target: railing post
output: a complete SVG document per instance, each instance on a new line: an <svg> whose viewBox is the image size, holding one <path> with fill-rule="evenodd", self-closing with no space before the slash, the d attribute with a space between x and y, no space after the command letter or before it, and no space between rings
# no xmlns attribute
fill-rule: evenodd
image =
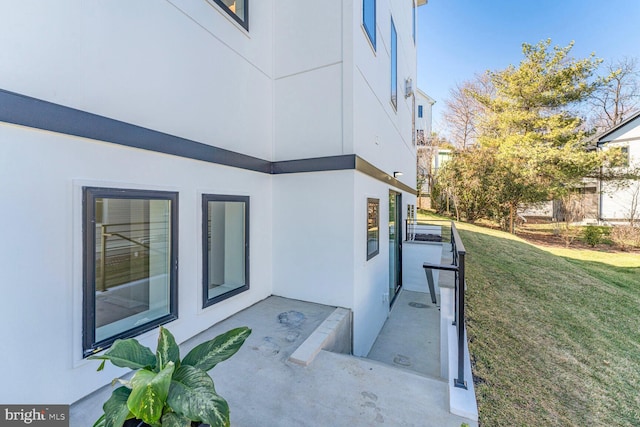
<svg viewBox="0 0 640 427"><path fill-rule="evenodd" d="M458 253L457 291L456 299L457 313L457 320L458 372L458 378L454 379L454 383L455 387L467 389L467 385L464 379L464 361L465 335L464 337L465 317L465 252Z"/></svg>

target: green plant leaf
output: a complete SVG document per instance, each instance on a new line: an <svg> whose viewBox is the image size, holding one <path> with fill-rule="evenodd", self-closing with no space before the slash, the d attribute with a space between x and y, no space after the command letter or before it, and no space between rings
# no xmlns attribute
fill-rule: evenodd
<svg viewBox="0 0 640 427"><path fill-rule="evenodd" d="M213 381L209 375L204 371L195 367L184 364L175 371L171 384L167 401L170 407L175 411L189 418L194 421L201 421L209 424L213 427L222 427L230 425L229 416L229 408L227 402L220 396L216 393Z"/></svg>
<svg viewBox="0 0 640 427"><path fill-rule="evenodd" d="M192 425L190 419L182 415L178 414L174 412L169 412L162 416L162 427L191 427Z"/></svg>
<svg viewBox="0 0 640 427"><path fill-rule="evenodd" d="M127 401L132 391L126 387L120 387L114 390L110 398L105 402L103 406L105 423L102 425L105 427L121 427L125 420L132 417L132 415L127 405Z"/></svg>
<svg viewBox="0 0 640 427"><path fill-rule="evenodd" d="M156 353L157 364L156 371L162 370L169 361L173 361L176 368L180 366L180 359L179 348L173 335L166 329L161 326L158 341Z"/></svg>
<svg viewBox="0 0 640 427"><path fill-rule="evenodd" d="M105 360L108 360L116 366L121 367L125 367L133 369L139 369L147 367L155 367L156 363L156 358L149 348L141 345L134 339L128 339L124 340L116 340L110 349L102 355L91 356L87 359L96 360L104 360L98 369L99 371L103 368Z"/></svg>
<svg viewBox="0 0 640 427"><path fill-rule="evenodd" d="M206 372L213 368L219 363L227 359L237 352L252 331L247 327L239 327L231 330L197 346L189 352L183 360L181 365L189 365L201 369Z"/></svg>
<svg viewBox="0 0 640 427"><path fill-rule="evenodd" d="M106 423L105 416L104 412L96 421L92 427L105 427Z"/></svg>
<svg viewBox="0 0 640 427"><path fill-rule="evenodd" d="M147 424L156 424L160 420L167 398L171 381L171 377L175 368L173 362L168 362L165 368L157 373L144 369L137 372L133 377L131 381L132 390L127 402L128 409L134 414L136 418L143 420Z"/></svg>

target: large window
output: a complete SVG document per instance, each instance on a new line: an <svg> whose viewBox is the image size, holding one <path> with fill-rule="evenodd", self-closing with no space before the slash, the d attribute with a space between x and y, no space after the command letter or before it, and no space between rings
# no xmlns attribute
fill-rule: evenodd
<svg viewBox="0 0 640 427"><path fill-rule="evenodd" d="M177 216L178 194L173 192L84 187L83 192L84 272L83 347L85 356L109 346L115 339L134 336L177 318Z"/></svg>
<svg viewBox="0 0 640 427"><path fill-rule="evenodd" d="M393 19L391 19L391 102L397 110L397 34Z"/></svg>
<svg viewBox="0 0 640 427"><path fill-rule="evenodd" d="M226 12L236 21L246 29L248 30L248 6L249 0L212 0L217 4Z"/></svg>
<svg viewBox="0 0 640 427"><path fill-rule="evenodd" d="M374 49L376 49L376 0L363 0L363 26L372 45Z"/></svg>
<svg viewBox="0 0 640 427"><path fill-rule="evenodd" d="M249 289L249 197L243 196L211 195L207 194L203 196L203 306L205 307Z"/></svg>
<svg viewBox="0 0 640 427"><path fill-rule="evenodd" d="M379 253L379 199L368 198L367 201L367 260L371 259Z"/></svg>

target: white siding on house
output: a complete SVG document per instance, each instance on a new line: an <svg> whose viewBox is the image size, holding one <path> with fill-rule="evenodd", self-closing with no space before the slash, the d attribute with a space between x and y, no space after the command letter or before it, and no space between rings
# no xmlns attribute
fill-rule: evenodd
<svg viewBox="0 0 640 427"><path fill-rule="evenodd" d="M352 238L354 198L353 189L353 171L336 171L325 173L311 173L278 175L274 177L273 204L273 260L274 294L291 298L350 308L353 306L353 282L354 242Z"/></svg>
<svg viewBox="0 0 640 427"><path fill-rule="evenodd" d="M270 160L273 134L272 29L270 0L252 2L250 36L215 6L208 3L182 0L147 2L130 2L122 0L95 2L68 0L55 3L31 0L0 7L0 40L4 40L1 51L0 73L3 77L2 89L42 99L223 148Z"/></svg>
<svg viewBox="0 0 640 427"><path fill-rule="evenodd" d="M636 213L636 221L638 218L640 207L638 204L640 181L634 180L625 182L622 186L612 183L603 182L601 187L600 204L600 219L607 221L617 222L629 220L633 209ZM605 150L615 147L626 147L630 166L640 168L640 115L636 117L604 137L598 140L599 144ZM635 198L636 205L634 210L633 202Z"/></svg>
<svg viewBox="0 0 640 427"><path fill-rule="evenodd" d="M422 131L426 137L430 136L432 132L432 111L435 100L419 89L417 89L415 93L416 103L415 126L417 131ZM422 117L419 117L419 106L422 106Z"/></svg>
<svg viewBox="0 0 640 427"><path fill-rule="evenodd" d="M35 132L27 128L0 124L0 196L5 207L0 225L4 243L0 246L3 276L0 333L5 344L3 363L14 368L3 373L3 381L13 386L0 389L0 402L17 404L27 402L72 403L125 372L109 365L100 373L96 372L97 362L82 359L82 301L83 297L82 228L82 186L96 186L158 190L179 192L178 268L179 318L169 325L178 342L182 342L230 315L272 294L271 176L225 167L214 167L210 164L47 132ZM249 195L252 213L250 220L251 281L250 290L219 304L202 309L201 193ZM139 336L144 345L155 348L157 330ZM25 369L38 383L38 387L23 387Z"/></svg>
<svg viewBox="0 0 640 427"><path fill-rule="evenodd" d="M600 218L606 221L617 221L630 219L633 208L632 204L635 196L636 204L635 211L637 220L640 213L640 195L637 190L640 186L640 181L634 180L632 181L627 181L622 185L611 183L603 182L600 201ZM634 136L640 133L640 125L632 131L628 132L606 144L604 149L609 149L615 147L627 147L629 156L629 164L640 168L640 135ZM617 143L616 139L624 139L627 141Z"/></svg>
<svg viewBox="0 0 640 427"><path fill-rule="evenodd" d="M412 2L401 1L377 0L377 48L374 53L360 24L352 28L354 45L353 52L354 67L352 77L353 86L344 88L351 94L353 105L353 137L354 151L366 160L392 175L395 170L404 173L400 180L413 188L416 182L415 153L412 122L413 110L413 97L405 98L405 79L411 78L415 84L416 67L415 46L412 36ZM397 77L398 106L396 111L391 103L390 39L392 16L397 30ZM361 15L361 2L353 2L353 11L357 22Z"/></svg>
<svg viewBox="0 0 640 427"><path fill-rule="evenodd" d="M382 172L377 179L355 169L274 175L202 161L0 122L0 195L6 206L0 225L4 244L0 245L4 286L0 305L5 321L0 323L0 335L11 347L2 357L9 369L2 380L8 385L23 384L25 371L38 380L38 387L6 387L0 390L0 403L73 403L125 372L111 366L96 374L97 362L83 359L83 291L82 186L91 186L171 191L179 193L178 319L168 325L180 343L212 325L272 294L353 309L355 354L366 356L390 309L384 297L389 287L388 190L399 191L391 177L398 170L403 189L415 188L416 178L412 96L405 98L405 79L416 81L415 45L412 36L412 2L401 0L377 0L377 48L374 53L362 28L362 2L334 0L323 2L251 0L248 32L211 1L163 0L152 2L59 0L27 0L0 5L0 89L43 100L269 161L355 154ZM202 310L202 226L201 197L203 193L250 196L250 290ZM380 254L366 261L367 197L380 199ZM392 16L397 30L397 111L390 102L390 25ZM155 330L138 336L142 344L155 348ZM403 216L416 197L403 191ZM186 144L199 154L201 146Z"/></svg>

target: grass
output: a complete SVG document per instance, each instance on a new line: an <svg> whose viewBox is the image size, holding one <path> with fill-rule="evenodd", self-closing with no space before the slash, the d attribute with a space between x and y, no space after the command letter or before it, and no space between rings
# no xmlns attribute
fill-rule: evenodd
<svg viewBox="0 0 640 427"><path fill-rule="evenodd" d="M482 426L640 426L640 254L609 253L596 251L538 247L510 234L466 224L458 224L467 252L467 327L481 421Z"/></svg>

